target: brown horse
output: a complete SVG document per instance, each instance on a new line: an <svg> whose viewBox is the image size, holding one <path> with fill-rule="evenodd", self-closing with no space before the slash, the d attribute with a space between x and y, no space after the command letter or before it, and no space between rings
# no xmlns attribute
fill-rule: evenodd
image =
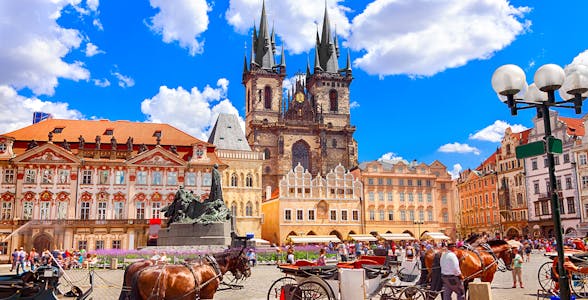
<svg viewBox="0 0 588 300"><path fill-rule="evenodd" d="M123 286L121 292L119 296L119 300L130 300L131 285L133 276L139 271L157 264L157 262L153 260L149 259L144 259L146 260L141 260L133 263L127 266L124 273L123 278Z"/></svg>
<svg viewBox="0 0 588 300"><path fill-rule="evenodd" d="M141 300L142 299L180 300L187 299L212 299L222 281L222 277L226 272L230 271L236 279L240 279L244 277L249 277L251 273L247 258L242 250L240 251L228 251L212 255L208 255L201 259L182 264L174 264L154 265L141 270L132 277L132 292L131 299Z"/></svg>
<svg viewBox="0 0 588 300"><path fill-rule="evenodd" d="M491 240L486 243L476 247L474 251L461 248L454 250L459 261L461 272L464 277L464 282L465 286L476 278L480 278L482 282L492 282L496 271L499 269L499 260L502 260L507 269L511 271L511 265L513 257L511 247L505 240ZM430 274L432 274L432 269L434 256L439 250L430 249L425 254L425 265Z"/></svg>

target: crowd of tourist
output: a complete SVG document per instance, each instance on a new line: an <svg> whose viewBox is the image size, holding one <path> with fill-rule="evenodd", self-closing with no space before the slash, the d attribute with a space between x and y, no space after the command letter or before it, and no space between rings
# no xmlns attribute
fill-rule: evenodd
<svg viewBox="0 0 588 300"><path fill-rule="evenodd" d="M24 247L20 247L12 252L10 258L11 267L10 272L14 271L18 274L21 274L27 271L34 271L39 266L49 264L58 265L64 269L89 268L98 262L97 256L94 254L92 255L88 253L83 249L79 250L62 250L56 249L52 251L45 249L42 251L32 248L27 252Z"/></svg>

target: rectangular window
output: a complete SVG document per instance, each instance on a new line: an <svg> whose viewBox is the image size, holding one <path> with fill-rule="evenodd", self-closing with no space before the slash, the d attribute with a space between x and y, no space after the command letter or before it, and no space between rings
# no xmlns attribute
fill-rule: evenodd
<svg viewBox="0 0 588 300"><path fill-rule="evenodd" d="M422 193L418 193L417 196L419 202L423 202L423 194Z"/></svg>
<svg viewBox="0 0 588 300"><path fill-rule="evenodd" d="M162 185L162 172L158 171L153 171L151 175L152 175L152 185Z"/></svg>
<svg viewBox="0 0 588 300"><path fill-rule="evenodd" d="M108 170L101 170L98 172L99 178L99 184L102 185L108 185L109 183L109 177L110 171Z"/></svg>
<svg viewBox="0 0 588 300"><path fill-rule="evenodd" d="M24 183L28 184L32 184L36 183L36 170L32 169L28 169L26 170L25 171L25 178Z"/></svg>
<svg viewBox="0 0 588 300"><path fill-rule="evenodd" d="M24 202L23 205L23 219L26 220L31 220L33 215L33 202Z"/></svg>
<svg viewBox="0 0 588 300"><path fill-rule="evenodd" d="M414 221L415 220L415 216L414 211L410 210L408 211L409 213L409 219L410 221Z"/></svg>
<svg viewBox="0 0 588 300"><path fill-rule="evenodd" d="M136 181L137 185L146 185L147 183L147 172L145 171L138 171L137 174Z"/></svg>
<svg viewBox="0 0 588 300"><path fill-rule="evenodd" d="M579 157L579 164L582 165L586 165L587 163L587 155L585 154L580 154Z"/></svg>
<svg viewBox="0 0 588 300"><path fill-rule="evenodd" d="M555 156L554 154L554 163L555 165L559 165L560 163L560 161L559 156Z"/></svg>
<svg viewBox="0 0 588 300"><path fill-rule="evenodd" d="M407 181L407 185L409 186L413 186L413 180L412 179L408 179Z"/></svg>
<svg viewBox="0 0 588 300"><path fill-rule="evenodd" d="M43 220L49 220L50 218L50 209L51 203L49 202L43 201L41 202L40 203L40 219Z"/></svg>
<svg viewBox="0 0 588 300"><path fill-rule="evenodd" d="M158 219L160 218L161 202L153 202L151 208L151 218Z"/></svg>
<svg viewBox="0 0 588 300"><path fill-rule="evenodd" d="M389 201L393 201L393 192L387 192L387 200Z"/></svg>
<svg viewBox="0 0 588 300"><path fill-rule="evenodd" d="M337 211L335 210L330 210L330 220L332 221L336 221L337 219Z"/></svg>
<svg viewBox="0 0 588 300"><path fill-rule="evenodd" d="M46 169L42 171L42 178L41 183L44 184L52 184L53 182L53 171L54 170Z"/></svg>
<svg viewBox="0 0 588 300"><path fill-rule="evenodd" d="M203 174L202 175L202 186L209 186L211 185L212 177L211 173L205 173Z"/></svg>
<svg viewBox="0 0 588 300"><path fill-rule="evenodd" d="M370 221L374 221L375 219L375 211L373 210L369 210L369 219Z"/></svg>
<svg viewBox="0 0 588 300"><path fill-rule="evenodd" d="M124 202L114 202L114 219L124 219Z"/></svg>
<svg viewBox="0 0 588 300"><path fill-rule="evenodd" d="M404 186L404 179L398 179L398 185L400 186Z"/></svg>
<svg viewBox="0 0 588 300"><path fill-rule="evenodd" d="M57 205L57 219L62 220L68 219L67 218L67 207L68 203L64 201L60 201Z"/></svg>
<svg viewBox="0 0 588 300"><path fill-rule="evenodd" d="M432 202L432 194L431 193L427 193L427 202Z"/></svg>
<svg viewBox="0 0 588 300"><path fill-rule="evenodd" d="M541 204L542 215L549 215L550 213L550 206L548 201L542 201Z"/></svg>
<svg viewBox="0 0 588 300"><path fill-rule="evenodd" d="M99 250L104 249L104 240L97 240L96 243L96 250Z"/></svg>
<svg viewBox="0 0 588 300"><path fill-rule="evenodd" d="M173 186L177 185L177 172L167 172L167 179L166 183L167 185L171 185Z"/></svg>
<svg viewBox="0 0 588 300"><path fill-rule="evenodd" d="M563 153L563 157L564 163L569 163L570 161L570 157L568 153L564 154Z"/></svg>
<svg viewBox="0 0 588 300"><path fill-rule="evenodd" d="M573 188L572 185L572 178L570 177L566 177L565 179L566 185L566 189L568 189L568 190Z"/></svg>
<svg viewBox="0 0 588 300"><path fill-rule="evenodd" d="M535 214L536 216L540 216L541 215L541 211L540 204L539 202L535 202L534 205Z"/></svg>
<svg viewBox="0 0 588 300"><path fill-rule="evenodd" d="M342 210L341 213L341 220L343 221L347 221L348 219L348 211L346 210Z"/></svg>
<svg viewBox="0 0 588 300"><path fill-rule="evenodd" d="M192 172L187 172L185 176L185 185L188 186L195 186L196 184L196 174Z"/></svg>
<svg viewBox="0 0 588 300"><path fill-rule="evenodd" d="M445 195L444 194L441 198L441 202L443 205L447 205L448 201L447 203L447 196Z"/></svg>
<svg viewBox="0 0 588 300"><path fill-rule="evenodd" d="M400 213L400 221L406 221L406 212L403 210L401 210Z"/></svg>
<svg viewBox="0 0 588 300"><path fill-rule="evenodd" d="M540 190L539 181L535 181L533 182L534 194L539 194L540 192Z"/></svg>
<svg viewBox="0 0 588 300"><path fill-rule="evenodd" d="M145 219L145 203L143 202L137 202L136 205L136 219Z"/></svg>
<svg viewBox="0 0 588 300"><path fill-rule="evenodd" d="M582 183L582 188L588 188L588 176L583 176L581 177Z"/></svg>
<svg viewBox="0 0 588 300"><path fill-rule="evenodd" d="M107 203L102 201L103 202L98 202L98 213L97 218L100 220L105 220L106 218Z"/></svg>
<svg viewBox="0 0 588 300"><path fill-rule="evenodd" d="M386 179L387 185L391 186L392 184L392 179L388 178L387 181Z"/></svg>
<svg viewBox="0 0 588 300"><path fill-rule="evenodd" d="M58 172L57 184L68 184L69 182L70 174L70 170L63 169L59 169Z"/></svg>
<svg viewBox="0 0 588 300"><path fill-rule="evenodd" d="M88 250L87 247L87 241L83 240L79 240L81 241L78 241L78 249L81 250L81 249Z"/></svg>
<svg viewBox="0 0 588 300"><path fill-rule="evenodd" d="M375 197L374 192L370 191L368 194L369 201L375 201Z"/></svg>
<svg viewBox="0 0 588 300"><path fill-rule="evenodd" d="M313 210L308 210L308 220L310 221L314 221L315 219L315 211Z"/></svg>
<svg viewBox="0 0 588 300"><path fill-rule="evenodd" d="M291 211L290 209L286 209L284 212L284 219L287 221L291 221L292 219Z"/></svg>
<svg viewBox="0 0 588 300"><path fill-rule="evenodd" d="M378 178L378 185L383 185L383 178Z"/></svg>
<svg viewBox="0 0 588 300"><path fill-rule="evenodd" d="M392 210L388 210L388 220L390 221L394 221L394 211Z"/></svg>
<svg viewBox="0 0 588 300"><path fill-rule="evenodd" d="M83 170L82 175L82 184L83 184L87 185L92 184L92 170Z"/></svg>
<svg viewBox="0 0 588 300"><path fill-rule="evenodd" d="M428 212L427 210L427 215L428 221L433 221L433 211L429 210Z"/></svg>
<svg viewBox="0 0 588 300"><path fill-rule="evenodd" d="M9 254L8 243L9 242L0 242L0 255L5 255Z"/></svg>
<svg viewBox="0 0 588 300"><path fill-rule="evenodd" d="M121 240L113 240L112 243L112 249L121 249Z"/></svg>
<svg viewBox="0 0 588 300"><path fill-rule="evenodd" d="M116 172L115 170L115 180L114 184L117 185L121 185L125 184L125 171L121 170L117 170Z"/></svg>
<svg viewBox="0 0 588 300"><path fill-rule="evenodd" d="M5 169L4 172L4 178L3 182L6 183L14 183L14 169Z"/></svg>
<svg viewBox="0 0 588 300"><path fill-rule="evenodd" d="M384 192L378 192L378 199L379 201L383 201L384 199Z"/></svg>
<svg viewBox="0 0 588 300"><path fill-rule="evenodd" d="M297 209L296 212L296 219L297 221L301 221L304 220L303 211L302 209Z"/></svg>
<svg viewBox="0 0 588 300"><path fill-rule="evenodd" d="M425 220L425 217L424 212L425 211L421 210L418 212L419 218L420 222L421 221Z"/></svg>
<svg viewBox="0 0 588 300"><path fill-rule="evenodd" d="M448 212L443 212L443 221L444 223L448 223L449 221Z"/></svg>
<svg viewBox="0 0 588 300"><path fill-rule="evenodd" d="M531 169L533 170L537 170L538 168L538 166L537 159L532 159L531 162Z"/></svg>
<svg viewBox="0 0 588 300"><path fill-rule="evenodd" d="M81 203L80 212L80 219L83 220L89 220L90 218L90 202L83 202Z"/></svg>
<svg viewBox="0 0 588 300"><path fill-rule="evenodd" d="M404 192L400 192L399 195L400 202L404 202L405 198L404 200Z"/></svg>
<svg viewBox="0 0 588 300"><path fill-rule="evenodd" d="M359 221L359 211L357 210L353 210L352 213L352 220L355 221Z"/></svg>
<svg viewBox="0 0 588 300"><path fill-rule="evenodd" d="M574 214L576 213L575 208L575 202L573 197L568 197L567 200L567 205L568 213L570 214Z"/></svg>
<svg viewBox="0 0 588 300"><path fill-rule="evenodd" d="M368 185L374 185L374 179L372 178L368 178Z"/></svg>
<svg viewBox="0 0 588 300"><path fill-rule="evenodd" d="M379 210L379 220L384 221L385 219L385 211L383 210Z"/></svg>
<svg viewBox="0 0 588 300"><path fill-rule="evenodd" d="M413 193L408 193L408 200L409 202L413 202L414 200Z"/></svg>
<svg viewBox="0 0 588 300"><path fill-rule="evenodd" d="M422 181L423 180L419 179L417 181L417 186L421 187L422 185Z"/></svg>
<svg viewBox="0 0 588 300"><path fill-rule="evenodd" d="M11 220L12 218L12 203L10 202L2 202L1 210L0 214L0 218L3 220Z"/></svg>

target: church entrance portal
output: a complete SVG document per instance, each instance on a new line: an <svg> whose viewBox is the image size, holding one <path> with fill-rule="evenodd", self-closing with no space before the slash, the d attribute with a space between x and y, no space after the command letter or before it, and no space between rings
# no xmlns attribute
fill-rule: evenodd
<svg viewBox="0 0 588 300"><path fill-rule="evenodd" d="M35 237L33 243L33 247L39 252L43 251L45 249L51 249L52 243L52 237L45 233L41 233Z"/></svg>

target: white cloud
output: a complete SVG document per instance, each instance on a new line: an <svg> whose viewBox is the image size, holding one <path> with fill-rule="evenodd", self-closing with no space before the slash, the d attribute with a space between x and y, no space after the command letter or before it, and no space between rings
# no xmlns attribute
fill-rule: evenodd
<svg viewBox="0 0 588 300"><path fill-rule="evenodd" d="M97 54L101 54L106 53L102 50L98 49L98 47L92 43L90 42L89 41L86 45L85 54L87 57L91 57Z"/></svg>
<svg viewBox="0 0 588 300"><path fill-rule="evenodd" d="M452 170L451 170L447 172L451 175L452 179L456 179L459 178L459 175L463 169L461 165L459 164L454 164Z"/></svg>
<svg viewBox="0 0 588 300"><path fill-rule="evenodd" d="M404 74L423 76L431 76L448 68L453 68L461 66L472 60L488 58L514 41L517 36L525 32L531 25L530 20L524 20L524 15L531 10L526 7L514 7L506 0L487 1L477 0L454 1L450 0L433 1L425 0L401 1L375 0L367 6L365 10L353 19L348 45L356 51L364 51L364 55L354 61L354 65L371 74L383 75Z"/></svg>
<svg viewBox="0 0 588 300"><path fill-rule="evenodd" d="M408 161L403 158L404 157L399 156L395 153L391 152L388 152L384 154L379 158L376 160L381 161L383 161L392 163L403 162L408 165Z"/></svg>
<svg viewBox="0 0 588 300"><path fill-rule="evenodd" d="M321 30L325 8L323 2L318 2L315 0L281 0L279 1L265 1L268 24L271 31L272 23L275 27L275 33L285 44L286 49L294 54L302 53L314 48L315 44L317 28L317 24ZM261 14L262 1L253 0L231 0L229 8L225 16L228 22L239 32L244 34L250 32L254 23L257 29L259 29L259 21ZM349 33L350 24L345 14L350 9L337 3L343 0L329 0L327 4L329 17L332 30L337 30L337 34L342 37L347 37ZM249 42L248 47L252 47Z"/></svg>
<svg viewBox="0 0 588 300"><path fill-rule="evenodd" d="M99 0L86 0L86 3L88 7L91 11L97 11L99 6Z"/></svg>
<svg viewBox="0 0 588 300"><path fill-rule="evenodd" d="M110 82L108 79L104 78L105 79L93 79L94 84L97 86L102 87L106 87L110 86L111 83Z"/></svg>
<svg viewBox="0 0 588 300"><path fill-rule="evenodd" d="M496 120L493 124L488 126L474 134L470 134L469 139L493 142L501 142L505 132L506 128L510 127L514 133L521 132L527 129L529 129L520 124L516 124L512 125L500 120Z"/></svg>
<svg viewBox="0 0 588 300"><path fill-rule="evenodd" d="M78 110L70 109L68 103L58 102L43 101L37 98L28 98L18 95L15 89L6 85L0 85L0 111L11 113L0 114L0 134L8 132L31 125L32 121L33 112L40 111L52 114L54 118L71 119L82 119L83 116Z"/></svg>
<svg viewBox="0 0 588 300"><path fill-rule="evenodd" d="M103 31L103 26L100 20L98 19L94 19L93 22L93 24L98 30Z"/></svg>
<svg viewBox="0 0 588 300"><path fill-rule="evenodd" d="M161 86L158 93L152 97L144 100L141 104L141 111L147 115L147 121L151 122L168 123L191 134L200 139L207 140L209 134L219 113L223 113L238 114L238 111L226 97L229 82L224 78L217 80L217 86L214 88L208 85L201 91L195 86L189 91L181 87L175 88L169 88L165 86ZM243 120L241 120L241 124L245 129Z"/></svg>
<svg viewBox="0 0 588 300"><path fill-rule="evenodd" d="M476 155L480 155L480 150L467 144L463 144L456 142L452 143L451 143L443 145L438 149L439 152L450 153L472 153Z"/></svg>
<svg viewBox="0 0 588 300"><path fill-rule="evenodd" d="M576 56L573 60L571 64L579 64L588 65L588 50L586 50Z"/></svg>
<svg viewBox="0 0 588 300"><path fill-rule="evenodd" d="M0 65L3 69L0 73L0 85L9 85L18 90L28 87L36 94L53 95L56 86L59 78L75 80L87 80L90 76L89 71L79 61L67 62L63 58L74 49L79 48L82 38L78 30L60 27L56 21L60 16L62 9L69 4L74 5L78 4L80 0L45 1L41 0L4 1L0 13L0 19L3 24L0 28L1 41L0 46Z"/></svg>
<svg viewBox="0 0 588 300"><path fill-rule="evenodd" d="M360 104L356 101L352 101L350 104L350 109L359 108L360 106Z"/></svg>
<svg viewBox="0 0 588 300"><path fill-rule="evenodd" d="M126 76L118 72L112 72L112 76L113 74L118 80L118 85L123 88L131 87L134 86L135 82L134 81L130 76Z"/></svg>
<svg viewBox="0 0 588 300"><path fill-rule="evenodd" d="M177 41L181 47L187 48L192 56L203 52L203 44L205 43L198 40L199 36L207 30L209 22L207 13L212 10L205 0L179 0L175 1L159 0L150 0L151 7L160 9L155 16L151 17L149 27L156 33L161 34L165 43L171 43Z"/></svg>

